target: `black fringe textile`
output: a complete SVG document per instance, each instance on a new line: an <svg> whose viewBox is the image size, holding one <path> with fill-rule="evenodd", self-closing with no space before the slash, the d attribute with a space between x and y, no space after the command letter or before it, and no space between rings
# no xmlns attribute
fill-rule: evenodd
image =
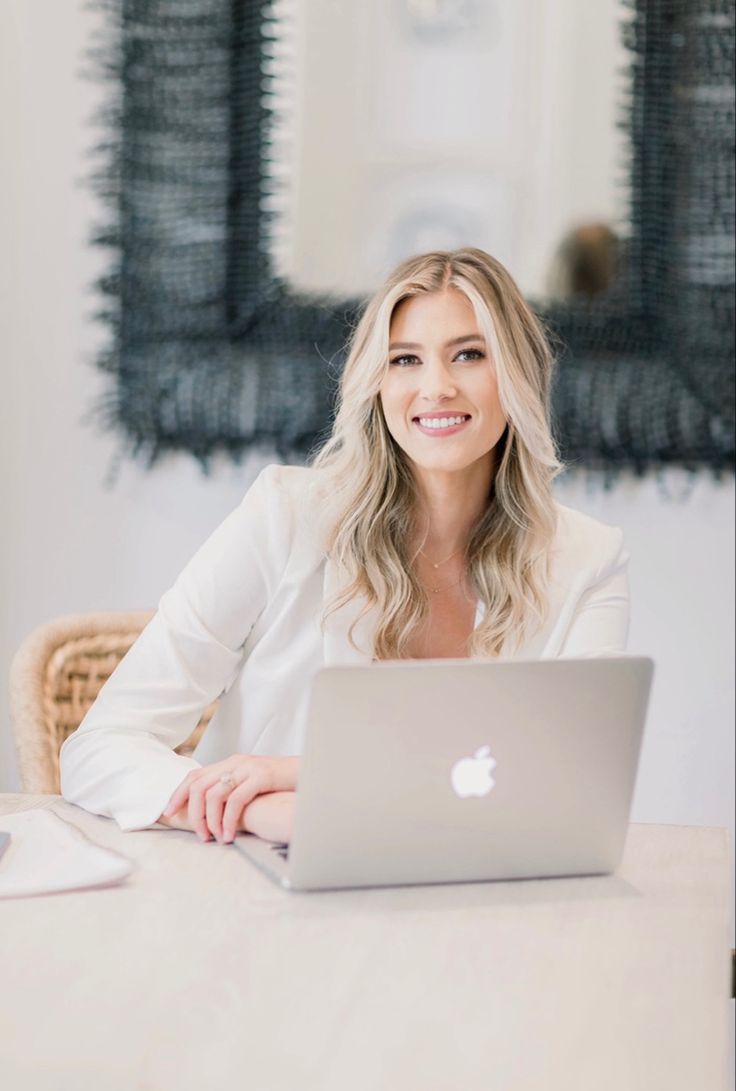
<svg viewBox="0 0 736 1091"><path fill-rule="evenodd" d="M274 106L271 44L278 34L271 0L95 0L90 6L104 14L103 42L91 48L96 74L106 80L111 95L102 116L101 168L92 181L105 200L110 217L93 242L111 248L111 269L96 285L105 303L98 316L111 327L110 346L97 363L112 376L112 387L99 408L104 426L122 430L130 452L153 462L166 452L188 450L207 468L210 456L222 450L237 460L253 446L273 447L284 461L300 461L329 431L345 344L365 301L294 293L273 271L268 249L274 214L261 206L274 185L267 170ZM631 214L622 272L608 293L591 301L537 308L562 347L554 395L555 428L564 461L594 470L644 472L673 465L722 473L734 468L734 0L629 0L630 12L622 28L632 65L622 111L630 136Z"/></svg>

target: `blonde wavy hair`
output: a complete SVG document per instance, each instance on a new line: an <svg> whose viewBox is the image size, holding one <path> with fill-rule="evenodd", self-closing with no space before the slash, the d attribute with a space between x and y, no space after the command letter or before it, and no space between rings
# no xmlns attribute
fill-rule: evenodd
<svg viewBox="0 0 736 1091"><path fill-rule="evenodd" d="M411 634L428 619L429 599L414 571L408 550L416 509L416 489L409 458L390 435L378 393L389 365L389 329L395 307L408 297L455 288L464 293L472 305L496 372L499 399L508 423L496 450L496 470L487 506L470 532L464 558L468 580L487 609L472 635L468 650L471 657L496 657L518 646L545 621L549 550L557 525L551 483L561 468L549 424L553 355L545 332L505 268L484 250L469 247L450 251L433 251L403 261L368 302L352 335L340 384L335 421L329 438L309 462L319 473L325 552L342 570L345 585L326 607L322 620L357 596L365 596L366 606L349 630L352 644L355 624L371 609L377 606L378 620L373 651L375 659L404 659Z"/></svg>

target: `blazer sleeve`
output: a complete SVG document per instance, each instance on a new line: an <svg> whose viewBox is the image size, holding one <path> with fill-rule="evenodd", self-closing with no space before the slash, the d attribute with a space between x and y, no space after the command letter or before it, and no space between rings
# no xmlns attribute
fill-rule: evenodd
<svg viewBox="0 0 736 1091"><path fill-rule="evenodd" d="M93 813L114 818L123 830L142 829L155 823L178 784L201 763L173 751L192 733L204 709L227 688L242 664L244 641L275 590L288 560L291 535L291 511L279 478L279 465L264 468L239 505L211 535L160 600L157 612L103 687L77 730L66 739L59 752L62 797Z"/></svg>
<svg viewBox="0 0 736 1091"><path fill-rule="evenodd" d="M606 550L606 559L595 573L593 580L580 597L560 652L560 657L589 657L621 654L625 652L628 638L630 605L628 572L629 554L623 544L623 533L617 528L607 528L610 532L612 541Z"/></svg>

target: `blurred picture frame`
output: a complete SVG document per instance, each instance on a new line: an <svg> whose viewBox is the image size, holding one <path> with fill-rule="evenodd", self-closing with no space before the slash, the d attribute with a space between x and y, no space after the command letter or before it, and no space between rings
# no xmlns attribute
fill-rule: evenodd
<svg viewBox="0 0 736 1091"><path fill-rule="evenodd" d="M214 455L224 453L237 461L253 448L272 448L285 461L302 461L328 433L347 341L364 299L294 287L277 267L273 249L289 185L278 182L276 144L294 109L310 109L289 99L288 25L294 10L289 0L189 0L185 12L174 4L97 0L104 24L90 51L108 90L93 182L107 212L92 241L110 251L110 268L95 286L111 336L97 362L111 380L97 413L101 425L118 432L128 454L153 463L168 452L187 451L207 469ZM533 302L556 344L559 360L553 402L555 430L563 459L572 469L643 474L672 466L718 474L734 472L733 72L734 29L733 0L630 0L620 31L629 61L620 112L628 137L629 219L621 239L573 232L560 249L559 293ZM426 8L403 5L399 16L414 34L432 38L432 27L417 24ZM453 20L465 32L474 10L440 4L445 35ZM467 219L444 223L442 239L462 242ZM342 230L338 214L323 223L325 234Z"/></svg>

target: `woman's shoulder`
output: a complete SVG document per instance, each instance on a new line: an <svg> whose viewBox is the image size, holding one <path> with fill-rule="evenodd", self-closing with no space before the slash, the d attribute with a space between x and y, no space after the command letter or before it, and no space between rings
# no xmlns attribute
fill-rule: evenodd
<svg viewBox="0 0 736 1091"><path fill-rule="evenodd" d="M556 503L557 525L553 549L557 563L564 567L568 567L578 572L582 569L592 570L601 578L628 559L628 554L624 547L624 536L621 528L601 521L581 511Z"/></svg>
<svg viewBox="0 0 736 1091"><path fill-rule="evenodd" d="M319 472L310 466L273 463L264 467L255 480L251 488L259 493L267 504L282 507L286 514L293 516L308 510L317 497L320 478Z"/></svg>
<svg viewBox="0 0 736 1091"><path fill-rule="evenodd" d="M298 545L311 552L317 549L321 554L321 504L323 472L309 466L273 463L264 467L249 490L256 493L260 507L264 509L269 519L277 523L279 535L289 538L291 549Z"/></svg>

